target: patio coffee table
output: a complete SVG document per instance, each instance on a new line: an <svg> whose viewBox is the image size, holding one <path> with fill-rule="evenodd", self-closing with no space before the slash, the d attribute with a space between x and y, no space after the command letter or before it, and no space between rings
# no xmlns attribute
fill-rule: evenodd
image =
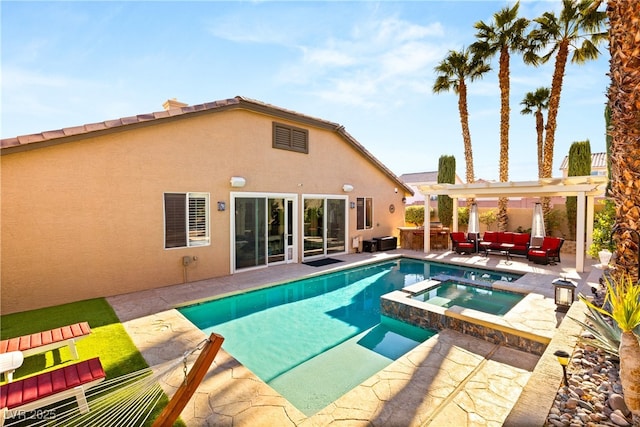
<svg viewBox="0 0 640 427"><path fill-rule="evenodd" d="M511 257L510 250L516 245L504 243L500 245L505 249L501 249L500 252L501 254L506 255L506 259L505 264L510 266L511 262Z"/></svg>
<svg viewBox="0 0 640 427"><path fill-rule="evenodd" d="M479 243L480 246L484 252L485 257L488 257L489 255L491 242L481 241Z"/></svg>

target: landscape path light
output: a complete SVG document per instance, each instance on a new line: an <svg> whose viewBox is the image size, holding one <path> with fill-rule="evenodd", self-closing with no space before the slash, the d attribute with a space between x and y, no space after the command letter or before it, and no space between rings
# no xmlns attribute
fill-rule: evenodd
<svg viewBox="0 0 640 427"><path fill-rule="evenodd" d="M564 382L565 386L568 386L568 381L566 369L567 365L568 365L570 356L566 351L562 350L558 350L553 354L557 357L558 361L562 367L563 371Z"/></svg>

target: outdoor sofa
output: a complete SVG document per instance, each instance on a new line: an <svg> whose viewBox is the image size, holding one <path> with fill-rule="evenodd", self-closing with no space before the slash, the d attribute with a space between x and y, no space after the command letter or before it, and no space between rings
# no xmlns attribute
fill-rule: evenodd
<svg viewBox="0 0 640 427"><path fill-rule="evenodd" d="M508 252L509 255L516 255L527 256L530 244L530 234L528 233L507 232L491 231L485 231L480 242L481 247L487 252L492 251L497 251Z"/></svg>

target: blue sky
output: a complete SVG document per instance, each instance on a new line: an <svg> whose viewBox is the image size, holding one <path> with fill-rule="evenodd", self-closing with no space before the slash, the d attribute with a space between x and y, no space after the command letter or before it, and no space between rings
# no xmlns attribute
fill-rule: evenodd
<svg viewBox="0 0 640 427"><path fill-rule="evenodd" d="M346 130L396 174L437 170L440 155L455 155L458 175L465 180L465 166L456 94L433 94L434 68L450 50L458 50L474 42L474 22L490 22L493 14L512 2L483 0L469 1L311 1L83 2L1 2L1 138L5 138L162 110L162 103L171 97L192 105L240 95L344 125ZM560 176L559 167L572 142L590 139L592 152L605 151L603 113L608 82L608 45L601 45L601 59L581 66L568 64L565 76L556 135L553 176ZM521 116L519 104L526 93L551 84L553 62L537 68L524 65L518 57L511 58L511 116L509 180L529 180L537 178L535 123L532 115ZM470 125L476 178L497 180L499 175L499 94L496 57L492 62L494 70L469 86ZM549 10L559 10L559 1L522 1L519 15L532 19Z"/></svg>

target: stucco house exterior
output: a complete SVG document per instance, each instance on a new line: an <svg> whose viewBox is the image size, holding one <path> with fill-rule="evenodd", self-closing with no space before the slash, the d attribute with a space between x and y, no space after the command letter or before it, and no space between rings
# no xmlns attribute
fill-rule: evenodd
<svg viewBox="0 0 640 427"><path fill-rule="evenodd" d="M245 97L238 97L192 106L170 100L163 111L1 140L1 310L4 314L97 297L119 294L205 279L285 263L296 263L361 250L363 240L395 234L404 223L403 199L413 195L413 191L339 125Z"/></svg>

